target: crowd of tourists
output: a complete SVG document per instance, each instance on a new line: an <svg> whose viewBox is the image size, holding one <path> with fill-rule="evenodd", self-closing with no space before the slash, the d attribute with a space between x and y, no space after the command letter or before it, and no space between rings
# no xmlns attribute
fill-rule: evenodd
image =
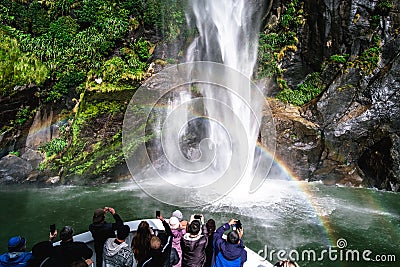
<svg viewBox="0 0 400 267"><path fill-rule="evenodd" d="M189 221L185 220L182 213L178 210L174 211L171 217L166 220L159 212L156 216L164 226L164 231L153 231L148 222L143 219L136 229L130 229L113 207L105 207L94 210L93 221L89 226L94 242L95 261L93 261L93 251L86 243L74 240L74 229L70 226L64 226L59 233L60 242L53 244L58 234L57 230L50 231L49 240L44 241L34 244L31 252L26 251L26 239L22 236L11 237L8 242L8 251L0 256L0 267L84 267L88 266L105 267L217 267L242 267L247 260L247 252L242 240L243 230L240 220L232 219L222 225L217 230L215 221L211 219L205 221L203 215L191 215ZM295 262L287 260L275 263L275 267L299 267ZM112 214L114 222L106 222L106 213ZM134 232L133 237L129 238L131 232Z"/></svg>

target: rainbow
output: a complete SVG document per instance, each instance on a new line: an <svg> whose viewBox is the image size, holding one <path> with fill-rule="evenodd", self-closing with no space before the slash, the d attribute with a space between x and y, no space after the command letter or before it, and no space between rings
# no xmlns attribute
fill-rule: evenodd
<svg viewBox="0 0 400 267"><path fill-rule="evenodd" d="M295 175L287 164L274 153L269 150L261 144L262 143L257 142L256 150L262 153L263 156L273 158L273 164L279 168L282 173L282 177L287 179L296 183L299 189L303 194L308 202L308 204L312 209L316 215L316 225L320 226L321 235L325 241L325 246L336 246L336 238L333 234L333 231L329 221L326 216L323 215L324 213L320 206L317 204L312 192L311 192L310 188L306 182Z"/></svg>

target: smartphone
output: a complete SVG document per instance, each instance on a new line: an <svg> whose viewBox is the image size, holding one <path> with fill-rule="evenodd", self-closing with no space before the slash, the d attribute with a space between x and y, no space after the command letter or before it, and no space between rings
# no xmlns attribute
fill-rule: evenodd
<svg viewBox="0 0 400 267"><path fill-rule="evenodd" d="M237 230L237 225L235 224L232 225L232 230L235 231Z"/></svg>
<svg viewBox="0 0 400 267"><path fill-rule="evenodd" d="M194 219L199 219L200 220L202 216L200 215L194 215Z"/></svg>
<svg viewBox="0 0 400 267"><path fill-rule="evenodd" d="M237 219L236 224L237 229L242 229L242 225L240 220L238 220Z"/></svg>
<svg viewBox="0 0 400 267"><path fill-rule="evenodd" d="M156 218L160 217L160 211L158 209L156 212Z"/></svg>
<svg viewBox="0 0 400 267"><path fill-rule="evenodd" d="M55 224L51 224L49 228L50 228L50 233L53 234L54 234L56 229L56 225Z"/></svg>

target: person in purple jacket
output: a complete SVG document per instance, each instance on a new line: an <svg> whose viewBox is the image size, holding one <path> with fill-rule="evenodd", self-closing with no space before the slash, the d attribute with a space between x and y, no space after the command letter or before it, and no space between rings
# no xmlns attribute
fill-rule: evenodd
<svg viewBox="0 0 400 267"><path fill-rule="evenodd" d="M237 221L232 219L227 223L226 223L217 229L214 235L214 242L213 240L214 248L214 252L213 267L242 267L247 260L247 253L243 244L242 238L243 234L243 230L241 227L236 229L229 232L225 240L223 236L226 231L230 230L232 225L236 225Z"/></svg>
<svg viewBox="0 0 400 267"><path fill-rule="evenodd" d="M182 251L180 243L181 238L186 234L186 230L185 229L180 223L179 219L176 217L172 216L169 220L169 224L172 232L173 238L172 243L172 247L176 249L177 252L179 257L179 263L173 266L180 267L181 267Z"/></svg>

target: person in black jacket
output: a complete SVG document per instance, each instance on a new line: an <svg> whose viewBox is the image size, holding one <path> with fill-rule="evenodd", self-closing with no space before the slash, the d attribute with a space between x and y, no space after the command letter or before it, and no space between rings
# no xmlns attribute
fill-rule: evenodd
<svg viewBox="0 0 400 267"><path fill-rule="evenodd" d="M188 233L187 233L182 237L180 242L182 250L182 267L203 267L206 261L206 255L205 251L208 241L207 229L205 225L201 225L201 222L198 220L193 220L189 225L188 229ZM199 232L202 228L202 233Z"/></svg>
<svg viewBox="0 0 400 267"><path fill-rule="evenodd" d="M94 240L94 247L96 254L96 267L102 267L103 259L102 255L103 253L103 248L105 241L109 238L116 238L115 231L123 226L123 221L120 216L116 213L114 208L108 207L100 208L94 211L93 219L93 223L89 225L89 230L91 233ZM105 221L105 216L108 211L111 214L115 220L115 223L109 223Z"/></svg>
<svg viewBox="0 0 400 267"><path fill-rule="evenodd" d="M206 256L206 261L204 267L211 267L211 265L213 257L213 239L214 233L216 229L216 224L214 219L209 219L206 224L208 236L208 242L205 250Z"/></svg>
<svg viewBox="0 0 400 267"><path fill-rule="evenodd" d="M70 266L74 262L79 260L84 259L87 265L91 265L92 261L91 258L94 252L83 242L78 242L73 241L73 228L70 226L64 226L60 233L60 237L61 241L60 245L54 247L57 259L61 262L60 266Z"/></svg>
<svg viewBox="0 0 400 267"><path fill-rule="evenodd" d="M168 223L164 219L161 215L158 218L161 220L165 229L165 235L160 237L156 236L152 236L150 242L150 250L148 260L144 261L142 265L138 265L138 267L161 267L170 266L170 257L172 245L172 232Z"/></svg>

